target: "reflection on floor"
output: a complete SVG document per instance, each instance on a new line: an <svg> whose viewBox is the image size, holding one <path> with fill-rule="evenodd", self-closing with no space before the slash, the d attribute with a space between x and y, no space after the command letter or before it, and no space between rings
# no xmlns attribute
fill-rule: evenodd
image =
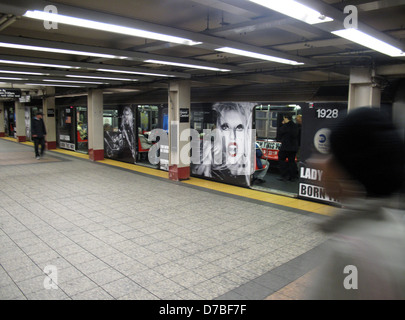
<svg viewBox="0 0 405 320"><path fill-rule="evenodd" d="M280 181L277 179L280 175L278 168L270 167L267 173L263 183L255 182L252 186L253 189L259 189L257 190L272 192L295 197L298 193L298 178L295 182L287 181Z"/></svg>

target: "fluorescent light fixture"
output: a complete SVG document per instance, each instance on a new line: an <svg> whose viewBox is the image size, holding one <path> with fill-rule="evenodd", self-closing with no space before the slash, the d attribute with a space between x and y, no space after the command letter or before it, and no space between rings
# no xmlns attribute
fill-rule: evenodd
<svg viewBox="0 0 405 320"><path fill-rule="evenodd" d="M41 63L35 63L22 61L6 60L0 60L0 63L10 64L25 65L31 66L50 67L56 68L71 69L81 69L78 67L76 67L64 65L60 65Z"/></svg>
<svg viewBox="0 0 405 320"><path fill-rule="evenodd" d="M118 73L133 74L142 75L153 76L170 77L175 77L172 75L161 74L153 73L142 72L132 71L128 71L109 69L97 69L97 71L108 72Z"/></svg>
<svg viewBox="0 0 405 320"><path fill-rule="evenodd" d="M70 83L74 83L91 84L107 84L104 82L99 82L83 81L67 80L58 80L48 79L44 79L41 81L49 82L53 82Z"/></svg>
<svg viewBox="0 0 405 320"><path fill-rule="evenodd" d="M332 33L340 37L345 38L349 40L374 50L393 57L404 57L405 55L404 51L385 42L376 38L357 29L353 28L341 29L343 30L332 31Z"/></svg>
<svg viewBox="0 0 405 320"><path fill-rule="evenodd" d="M122 56L117 56L108 54L89 52L73 50L61 49L56 48L44 47L28 45L15 44L11 43L0 42L0 47L19 49L28 50L59 53L77 55L88 56L104 58L111 59L128 59L128 57Z"/></svg>
<svg viewBox="0 0 405 320"><path fill-rule="evenodd" d="M75 85L67 85L55 84L51 84L35 83L25 83L25 85L39 86L43 86L60 87L72 87L79 88L83 86Z"/></svg>
<svg viewBox="0 0 405 320"><path fill-rule="evenodd" d="M29 10L23 15L26 17L47 21L65 24L92 29L128 35L131 36L139 37L157 40L174 43L193 46L192 45L202 44L200 42L196 42L192 40L184 38L152 32L144 30L111 24L79 18L35 10Z"/></svg>
<svg viewBox="0 0 405 320"><path fill-rule="evenodd" d="M150 60L146 60L143 62L150 63L154 63L158 64L167 65L177 66L189 68L200 69L214 71L227 72L232 71L228 69L224 69L213 67L203 66L199 65L189 64L180 63L172 62L158 60L148 59Z"/></svg>
<svg viewBox="0 0 405 320"><path fill-rule="evenodd" d="M33 72L16 71L2 70L0 70L0 73L18 74L31 75L37 75L41 76L46 75L50 75L48 74Z"/></svg>
<svg viewBox="0 0 405 320"><path fill-rule="evenodd" d="M215 49L215 50L228 53L245 56L258 59L270 61L280 63L292 65L300 65L304 64L304 63L286 59L267 55L238 49L226 47L222 47L222 48Z"/></svg>
<svg viewBox="0 0 405 320"><path fill-rule="evenodd" d="M138 79L120 78L110 77L94 76L76 75L66 75L66 77L80 78L91 79L109 80L122 81L139 81Z"/></svg>
<svg viewBox="0 0 405 320"><path fill-rule="evenodd" d="M302 21L309 24L316 24L320 23L333 21L333 19L324 15L321 13L294 0L250 0L250 1L258 4L291 17Z"/></svg>
<svg viewBox="0 0 405 320"><path fill-rule="evenodd" d="M6 77L0 77L1 80L27 80L29 79L20 78Z"/></svg>

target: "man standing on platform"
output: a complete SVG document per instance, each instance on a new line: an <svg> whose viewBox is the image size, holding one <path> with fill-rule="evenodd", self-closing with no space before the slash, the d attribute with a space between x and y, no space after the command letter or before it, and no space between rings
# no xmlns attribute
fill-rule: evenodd
<svg viewBox="0 0 405 320"><path fill-rule="evenodd" d="M45 125L43 120L43 116L42 112L38 112L34 118L32 122L32 127L31 131L33 142L34 142L35 154L36 159L39 160L41 155L42 156L44 155L45 147L45 142L46 130ZM41 152L39 152L39 145L41 145Z"/></svg>
<svg viewBox="0 0 405 320"><path fill-rule="evenodd" d="M297 166L295 160L298 149L298 127L292 120L292 116L289 114L285 114L283 117L282 126L278 130L278 135L281 146L278 154L278 158L281 177L278 178L278 180L285 181L293 181L297 179Z"/></svg>

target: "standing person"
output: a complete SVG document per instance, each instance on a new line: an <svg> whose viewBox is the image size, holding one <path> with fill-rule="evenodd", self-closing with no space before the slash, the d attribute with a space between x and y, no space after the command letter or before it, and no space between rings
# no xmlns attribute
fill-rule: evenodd
<svg viewBox="0 0 405 320"><path fill-rule="evenodd" d="M31 134L34 142L35 154L36 159L39 160L40 156L44 156L45 146L45 138L47 133L43 119L43 115L42 112L37 112L37 113L32 122ZM39 145L41 145L41 152L39 152Z"/></svg>
<svg viewBox="0 0 405 320"><path fill-rule="evenodd" d="M367 108L360 108L352 111L333 129L330 135L330 155L323 159L309 159L313 164L317 164L319 169L323 169L322 181L327 193L341 201L342 207L336 214L319 225L320 229L331 237L326 248L326 257L322 257L323 262L316 274L317 278L309 295L309 299L338 299L351 300L356 299L367 300L376 299L401 300L405 299L405 233L402 189L405 177L405 144L391 120L377 109Z"/></svg>
<svg viewBox="0 0 405 320"><path fill-rule="evenodd" d="M292 121L292 116L289 114L285 114L283 117L282 126L278 130L278 137L281 144L278 154L278 158L281 176L277 179L283 181L294 181L297 177L297 166L295 160L298 149L298 128L296 124ZM285 161L288 159L288 162Z"/></svg>

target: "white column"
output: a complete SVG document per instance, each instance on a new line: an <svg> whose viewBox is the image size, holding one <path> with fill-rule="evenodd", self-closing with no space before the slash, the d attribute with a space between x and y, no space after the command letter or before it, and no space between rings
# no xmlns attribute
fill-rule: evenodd
<svg viewBox="0 0 405 320"><path fill-rule="evenodd" d="M104 160L104 148L103 125L103 91L100 89L90 89L88 93L88 137L89 159L95 161Z"/></svg>
<svg viewBox="0 0 405 320"><path fill-rule="evenodd" d="M393 120L396 125L402 132L402 136L405 140L405 79L402 79L399 85L394 99L393 108Z"/></svg>
<svg viewBox="0 0 405 320"><path fill-rule="evenodd" d="M55 106L55 87L48 87L46 90L46 96L43 101L43 118L45 126L47 132L46 139L46 143L47 149L56 149L56 129Z"/></svg>
<svg viewBox="0 0 405 320"><path fill-rule="evenodd" d="M185 139L181 139L181 134L190 130L190 81L186 80L170 81L168 94L169 98L168 104L169 108L169 179L177 181L191 178L190 177L190 153L188 149L189 142Z"/></svg>
<svg viewBox="0 0 405 320"><path fill-rule="evenodd" d="M359 107L380 107L381 101L381 90L379 84L375 81L374 76L374 71L369 68L352 68L350 74L349 98L348 99L348 111L352 110Z"/></svg>
<svg viewBox="0 0 405 320"><path fill-rule="evenodd" d="M19 102L20 101L15 101L15 105L16 125L16 137L18 142L25 142L26 140L25 119L25 105Z"/></svg>
<svg viewBox="0 0 405 320"><path fill-rule="evenodd" d="M5 112L4 103L2 102L0 102L0 137L4 137L5 135Z"/></svg>

